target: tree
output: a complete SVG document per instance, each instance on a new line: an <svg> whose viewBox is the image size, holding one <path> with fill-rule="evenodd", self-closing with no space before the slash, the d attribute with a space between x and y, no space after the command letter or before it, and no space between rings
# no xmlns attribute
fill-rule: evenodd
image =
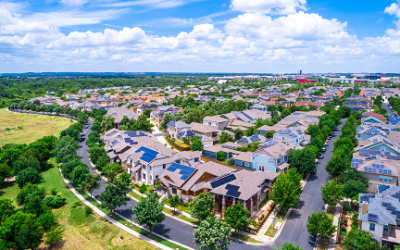
<svg viewBox="0 0 400 250"><path fill-rule="evenodd" d="M331 129L326 125L324 125L321 129L321 131L325 138L327 138L331 133Z"/></svg>
<svg viewBox="0 0 400 250"><path fill-rule="evenodd" d="M315 159L316 157L315 153L311 147L306 147L302 149L292 150L289 153L288 160L291 166L297 169L299 173L303 174L307 174L310 173L315 170L317 166L316 165Z"/></svg>
<svg viewBox="0 0 400 250"><path fill-rule="evenodd" d="M5 198L1 198L0 201L0 226L2 222L7 218L13 214L14 214L15 210L15 206L13 205L13 201L10 199Z"/></svg>
<svg viewBox="0 0 400 250"><path fill-rule="evenodd" d="M150 193L147 198L143 198L134 206L133 210L133 214L137 215L136 216L135 222L142 225L146 225L149 229L150 233L150 238L152 235L152 229L159 223L160 223L165 220L166 216L162 211L163 209L163 204L159 202L155 193Z"/></svg>
<svg viewBox="0 0 400 250"><path fill-rule="evenodd" d="M329 160L326 166L326 170L333 176L331 177L336 177L338 176L347 169L350 167L348 165L339 154L335 153L334 153L333 157Z"/></svg>
<svg viewBox="0 0 400 250"><path fill-rule="evenodd" d="M320 212L313 213L309 216L306 218L308 219L307 226L308 231L313 237L317 237L326 240L332 237L334 233L336 230L336 226L332 225L333 221L332 219L328 217L327 213L324 211L318 211Z"/></svg>
<svg viewBox="0 0 400 250"><path fill-rule="evenodd" d="M176 195L174 196L170 196L168 199L169 204L170 202L170 206L174 208L173 214L174 213L175 215L175 209L179 204L180 200L178 196Z"/></svg>
<svg viewBox="0 0 400 250"><path fill-rule="evenodd" d="M225 222L221 222L219 218L213 216L209 216L206 220L202 221L197 229L193 232L194 238L194 244L199 245L199 250L228 250L229 248L230 241L227 237L231 235L231 229Z"/></svg>
<svg viewBox="0 0 400 250"><path fill-rule="evenodd" d="M212 195L208 193L201 193L198 197L198 198L194 200L190 207L190 214L194 217L201 221L205 219L212 214L211 213L211 212L214 207L214 199Z"/></svg>
<svg viewBox="0 0 400 250"><path fill-rule="evenodd" d="M300 195L303 190L300 182L302 178L300 174L296 170L295 168L290 168L286 173L282 173L278 176L276 181L272 187L272 191L270 195L270 199L274 200L275 204L281 208L284 213L291 207L299 205Z"/></svg>
<svg viewBox="0 0 400 250"><path fill-rule="evenodd" d="M380 247L380 245L379 241L374 240L373 235L372 233L364 231L359 228L356 228L351 230L342 242L342 243L346 248L348 250L357 250L361 249L366 250L382 250L386 248L384 247Z"/></svg>
<svg viewBox="0 0 400 250"><path fill-rule="evenodd" d="M254 126L252 127L247 128L246 135L247 136L251 136L255 134L257 133L255 132L257 132L255 127Z"/></svg>
<svg viewBox="0 0 400 250"><path fill-rule="evenodd" d="M101 202L101 207L109 210L113 213L113 217L115 217L115 211L117 207L122 206L127 204L127 201L129 201L129 197L126 196L127 192L127 188L124 185L120 180L116 179L114 183L116 185L110 184L106 184L105 189L102 193L100 193L99 199L102 203Z"/></svg>
<svg viewBox="0 0 400 250"><path fill-rule="evenodd" d="M303 250L300 246L296 245L294 245L294 244L290 242L287 242L283 244L282 248L279 248L279 247L273 250Z"/></svg>
<svg viewBox="0 0 400 250"><path fill-rule="evenodd" d="M263 126L264 124L264 122L262 118L261 117L257 119L255 125L256 129Z"/></svg>
<svg viewBox="0 0 400 250"><path fill-rule="evenodd" d="M233 131L235 135L235 139L238 140L242 138L244 134L244 132L240 129L238 128Z"/></svg>
<svg viewBox="0 0 400 250"><path fill-rule="evenodd" d="M85 191L89 192L91 197L93 197L92 192L93 194L93 191L100 188L100 184L101 176L97 174L88 174L87 178L86 179L87 181L84 186Z"/></svg>
<svg viewBox="0 0 400 250"><path fill-rule="evenodd" d="M362 183L358 182L354 180L349 180L343 184L343 191L346 197L353 200L357 200L360 193L366 193L367 191L367 190L366 186Z"/></svg>
<svg viewBox="0 0 400 250"><path fill-rule="evenodd" d="M219 142L222 144L226 142L233 142L234 140L234 139L231 135L226 132L221 132L221 133L220 137Z"/></svg>
<svg viewBox="0 0 400 250"><path fill-rule="evenodd" d="M31 183L27 183L19 192L17 195L16 200L18 205L21 206L25 204L28 200L28 196L32 196L35 195L39 196L42 200L45 198L46 192L44 188L41 188L36 185Z"/></svg>
<svg viewBox="0 0 400 250"><path fill-rule="evenodd" d="M334 180L332 180L330 181L325 183L325 186L321 186L321 190L322 198L325 204L327 204L330 206L336 206L337 203L344 198L343 187Z"/></svg>
<svg viewBox="0 0 400 250"><path fill-rule="evenodd" d="M109 182L113 183L115 179L118 175L119 174L123 171L122 166L117 163L112 163L107 165L106 165L103 169L105 176L108 178Z"/></svg>
<svg viewBox="0 0 400 250"><path fill-rule="evenodd" d="M106 131L110 130L110 129L114 128L114 124L115 118L113 116L109 115L107 116L103 116L103 121L101 123L101 127L103 132Z"/></svg>
<svg viewBox="0 0 400 250"><path fill-rule="evenodd" d="M120 175L119 173L118 179L125 184L126 187L128 187L130 183L131 175L132 174L127 173L129 172L123 171Z"/></svg>
<svg viewBox="0 0 400 250"><path fill-rule="evenodd" d="M163 117L163 121L161 122L160 126L162 129L166 129L167 128L167 124L171 121L173 121L173 117L174 118L172 114L170 112L166 112L168 113L165 113Z"/></svg>
<svg viewBox="0 0 400 250"><path fill-rule="evenodd" d="M281 114L283 116L281 117L286 117L290 115L291 114L290 110L286 109L284 109Z"/></svg>
<svg viewBox="0 0 400 250"><path fill-rule="evenodd" d="M33 194L29 194L26 198L25 207L26 212L31 214L40 215L44 213L45 212L45 208L42 201L41 197L38 195Z"/></svg>
<svg viewBox="0 0 400 250"><path fill-rule="evenodd" d="M271 131L266 132L265 137L270 139L274 137L273 136L275 132L274 130L269 130Z"/></svg>
<svg viewBox="0 0 400 250"><path fill-rule="evenodd" d="M2 185L3 184L5 179L8 178L12 177L13 175L13 169L6 164L4 163L2 164L0 164L0 185Z"/></svg>
<svg viewBox="0 0 400 250"><path fill-rule="evenodd" d="M202 142L201 137L199 135L195 135L192 139L191 150L194 151L202 151L204 146Z"/></svg>
<svg viewBox="0 0 400 250"><path fill-rule="evenodd" d="M306 132L306 134L312 135L310 136L313 138L319 135L321 132L318 125L314 125L310 124L307 129Z"/></svg>
<svg viewBox="0 0 400 250"><path fill-rule="evenodd" d="M63 227L59 226L52 226L48 232L47 232L45 236L46 236L45 244L49 245L50 246L62 240L63 239L64 229Z"/></svg>
<svg viewBox="0 0 400 250"><path fill-rule="evenodd" d="M217 159L218 161L222 161L225 160L225 153L223 151L219 151L218 153L217 151Z"/></svg>
<svg viewBox="0 0 400 250"><path fill-rule="evenodd" d="M226 209L224 216L224 221L235 230L235 236L239 230L240 231L244 230L248 227L249 223L247 219L250 213L246 208L245 210L244 205L239 203L231 206Z"/></svg>
<svg viewBox="0 0 400 250"><path fill-rule="evenodd" d="M39 228L39 225L34 215L32 214L27 214L24 223L15 237L15 241L18 249L30 249L28 248L35 249L41 244L43 236L43 230Z"/></svg>
<svg viewBox="0 0 400 250"><path fill-rule="evenodd" d="M38 183L40 178L39 174L37 170L32 168L26 168L19 173L16 178L16 181L19 187L21 188L24 186L29 182L33 184L37 184Z"/></svg>
<svg viewBox="0 0 400 250"><path fill-rule="evenodd" d="M39 224L43 227L45 231L47 231L56 223L56 219L53 213L52 214L50 210L49 212L42 214L38 219Z"/></svg>
<svg viewBox="0 0 400 250"><path fill-rule="evenodd" d="M86 183L87 183L87 179L89 176L90 171L87 165L79 165L72 171L71 178L71 182L74 186L78 186L81 190L83 190Z"/></svg>

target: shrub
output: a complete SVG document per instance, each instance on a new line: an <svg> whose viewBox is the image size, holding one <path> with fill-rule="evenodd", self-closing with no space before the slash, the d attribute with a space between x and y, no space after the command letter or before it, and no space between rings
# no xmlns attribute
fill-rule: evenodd
<svg viewBox="0 0 400 250"><path fill-rule="evenodd" d="M44 201L44 204L49 207L54 208L59 208L63 206L66 202L66 198L65 198L60 195L56 195L58 196L47 196Z"/></svg>
<svg viewBox="0 0 400 250"><path fill-rule="evenodd" d="M51 191L52 196L53 195L57 195L58 192L54 187Z"/></svg>
<svg viewBox="0 0 400 250"><path fill-rule="evenodd" d="M219 151L217 154L217 160L221 161L225 160L225 153L223 151Z"/></svg>
<svg viewBox="0 0 400 250"><path fill-rule="evenodd" d="M146 191L146 185L144 184L142 184L139 190L140 193L144 194Z"/></svg>
<svg viewBox="0 0 400 250"><path fill-rule="evenodd" d="M93 213L93 209L91 207L87 206L85 206L84 211L86 215L87 216L88 216Z"/></svg>
<svg viewBox="0 0 400 250"><path fill-rule="evenodd" d="M231 158L227 160L227 162L229 165L233 165L234 164L234 160Z"/></svg>
<svg viewBox="0 0 400 250"><path fill-rule="evenodd" d="M29 182L33 184L37 184L39 181L40 176L39 175L38 171L36 169L28 167L28 168L23 170L17 175L16 180L17 183L20 188L21 188L26 185L25 184Z"/></svg>

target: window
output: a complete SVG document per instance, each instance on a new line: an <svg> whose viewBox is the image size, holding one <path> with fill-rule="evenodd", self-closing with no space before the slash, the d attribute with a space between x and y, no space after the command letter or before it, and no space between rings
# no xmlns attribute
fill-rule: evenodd
<svg viewBox="0 0 400 250"><path fill-rule="evenodd" d="M152 181L152 175L150 175L150 181Z"/></svg>
<svg viewBox="0 0 400 250"><path fill-rule="evenodd" d="M379 176L379 180L382 181L383 181L383 176Z"/></svg>
<svg viewBox="0 0 400 250"><path fill-rule="evenodd" d="M388 225L384 225L383 228L384 233L385 232L389 232L389 226Z"/></svg>
<svg viewBox="0 0 400 250"><path fill-rule="evenodd" d="M242 162L242 166L244 167L245 166L245 162Z"/></svg>
<svg viewBox="0 0 400 250"><path fill-rule="evenodd" d="M388 182L392 182L393 180L393 178L392 177L388 177Z"/></svg>
<svg viewBox="0 0 400 250"><path fill-rule="evenodd" d="M146 168L146 166L144 165L142 165L143 170L147 169Z"/></svg>
<svg viewBox="0 0 400 250"><path fill-rule="evenodd" d="M398 227L400 227L400 221L396 221L397 228Z"/></svg>
<svg viewBox="0 0 400 250"><path fill-rule="evenodd" d="M266 171L264 169L264 166L262 166L262 171Z"/></svg>
<svg viewBox="0 0 400 250"><path fill-rule="evenodd" d="M155 179L158 179L158 175L157 174Z"/></svg>
<svg viewBox="0 0 400 250"><path fill-rule="evenodd" d="M176 163L180 164L180 160L178 159L179 160L175 160L175 164Z"/></svg>
<svg viewBox="0 0 400 250"><path fill-rule="evenodd" d="M151 165L149 168L150 172L152 169Z"/></svg>
<svg viewBox="0 0 400 250"><path fill-rule="evenodd" d="M275 159L273 158L268 158L268 163L274 164L273 163L275 162Z"/></svg>
<svg viewBox="0 0 400 250"><path fill-rule="evenodd" d="M163 169L167 168L166 167L166 164L163 164Z"/></svg>
<svg viewBox="0 0 400 250"><path fill-rule="evenodd" d="M387 178L389 177L385 176L384 177L384 182L387 182L389 180Z"/></svg>
<svg viewBox="0 0 400 250"><path fill-rule="evenodd" d="M143 179L146 179L146 174L143 174Z"/></svg>
<svg viewBox="0 0 400 250"><path fill-rule="evenodd" d="M375 224L374 223L370 223L370 231L375 231Z"/></svg>
<svg viewBox="0 0 400 250"><path fill-rule="evenodd" d="M177 188L174 186L172 186L172 193L176 195L177 193Z"/></svg>
<svg viewBox="0 0 400 250"><path fill-rule="evenodd" d="M199 162L199 158L198 157L194 159L194 162Z"/></svg>

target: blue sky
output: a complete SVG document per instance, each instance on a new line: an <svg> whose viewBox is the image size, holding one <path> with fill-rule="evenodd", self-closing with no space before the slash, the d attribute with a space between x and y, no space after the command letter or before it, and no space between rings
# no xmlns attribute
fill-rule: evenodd
<svg viewBox="0 0 400 250"><path fill-rule="evenodd" d="M130 1L110 0L45 0L41 1L0 1L0 72L55 71L163 71L186 72L258 72L275 73L296 72L301 68L306 72L399 72L400 56L400 1L384 0L379 1L343 0L176 0L134 0Z"/></svg>

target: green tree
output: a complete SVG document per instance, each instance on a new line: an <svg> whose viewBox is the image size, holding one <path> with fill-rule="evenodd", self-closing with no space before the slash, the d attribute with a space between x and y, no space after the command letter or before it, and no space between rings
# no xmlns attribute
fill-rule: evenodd
<svg viewBox="0 0 400 250"><path fill-rule="evenodd" d="M325 138L327 138L331 133L331 129L326 125L324 125L321 129L321 131Z"/></svg>
<svg viewBox="0 0 400 250"><path fill-rule="evenodd" d="M166 216L162 211L164 206L163 205L163 204L159 202L155 193L150 193L147 198L143 198L134 206L133 210L133 214L137 215L136 216L135 222L142 225L146 225L149 229L150 233L150 238L152 235L152 229L158 224L165 220Z"/></svg>
<svg viewBox="0 0 400 250"><path fill-rule="evenodd" d="M87 183L87 179L89 176L90 171L87 165L79 165L73 169L71 176L71 182L75 187L76 185L79 189L83 190L86 183Z"/></svg>
<svg viewBox="0 0 400 250"><path fill-rule="evenodd" d="M286 173L282 173L278 176L276 181L272 187L272 191L270 194L270 199L274 200L275 204L281 208L284 213L291 207L299 205L300 196L303 190L300 182L302 178L300 174L296 170L295 168L290 168Z"/></svg>
<svg viewBox="0 0 400 250"><path fill-rule="evenodd" d="M300 246L296 245L294 245L294 244L290 242L287 242L283 244L282 248L279 248L279 247L273 250L303 250Z"/></svg>
<svg viewBox="0 0 400 250"><path fill-rule="evenodd" d="M33 193L34 194L30 194L26 197L25 208L26 212L31 214L40 215L44 213L45 212L45 208L43 204L42 200L40 196Z"/></svg>
<svg viewBox="0 0 400 250"><path fill-rule="evenodd" d="M167 129L167 124L171 121L173 121L173 117L174 118L172 114L169 112L168 112L164 114L163 119L160 125L161 128L163 129Z"/></svg>
<svg viewBox="0 0 400 250"><path fill-rule="evenodd" d="M101 127L103 132L106 131L110 130L110 129L114 128L114 124L115 118L113 116L109 115L103 117L103 121L101 123Z"/></svg>
<svg viewBox="0 0 400 250"><path fill-rule="evenodd" d="M86 179L86 182L84 186L85 191L89 192L91 197L93 197L93 194L91 193L95 192L93 191L100 188L100 184L101 176L97 174L91 174L89 173Z"/></svg>
<svg viewBox="0 0 400 250"><path fill-rule="evenodd" d="M325 186L321 186L321 190L322 198L325 204L327 204L330 206L336 206L338 202L344 198L344 195L343 188L340 184L335 181L337 180L332 180L330 181L325 183Z"/></svg>
<svg viewBox="0 0 400 250"><path fill-rule="evenodd" d="M235 230L235 236L239 230L240 231L247 229L249 223L247 219L250 213L247 209L244 208L244 205L239 203L231 206L226 209L224 216L224 221Z"/></svg>
<svg viewBox="0 0 400 250"><path fill-rule="evenodd" d="M225 250L229 249L230 240L227 237L231 235L231 229L225 222L221 222L219 218L211 216L210 215L207 219L202 221L197 229L195 229L193 234L194 236L194 244L199 245L199 250Z"/></svg>
<svg viewBox="0 0 400 250"><path fill-rule="evenodd" d="M50 210L49 212L42 214L38 219L38 223L42 226L45 231L48 231L52 226L56 224L57 221L53 213L52 214Z"/></svg>
<svg viewBox="0 0 400 250"><path fill-rule="evenodd" d="M366 193L367 191L367 190L366 186L362 183L358 182L354 180L349 180L343 184L343 191L346 197L353 200L357 200L360 193Z"/></svg>
<svg viewBox="0 0 400 250"><path fill-rule="evenodd" d="M311 147L306 147L302 149L292 150L289 153L288 160L291 166L297 169L299 173L303 174L307 174L310 173L315 170L317 166L316 165L315 159L316 157L315 153Z"/></svg>
<svg viewBox="0 0 400 250"><path fill-rule="evenodd" d="M21 188L27 184L29 182L33 184L37 184L38 183L40 178L39 174L37 170L32 168L27 168L23 170L16 176L16 181L19 187Z"/></svg>
<svg viewBox="0 0 400 250"><path fill-rule="evenodd" d="M221 132L221 133L220 137L219 142L222 144L226 142L233 142L234 140L234 139L231 135L226 132Z"/></svg>
<svg viewBox="0 0 400 250"><path fill-rule="evenodd" d="M28 196L32 196L35 195L39 196L42 200L45 198L46 192L44 188L41 188L36 185L31 183L27 183L19 192L17 195L16 200L18 205L21 206L25 204L28 200Z"/></svg>
<svg viewBox="0 0 400 250"><path fill-rule="evenodd" d="M109 182L113 183L116 177L122 172L123 172L122 166L117 163L113 163L106 165L103 169L105 176L108 178Z"/></svg>
<svg viewBox="0 0 400 250"><path fill-rule="evenodd" d="M348 250L357 250L361 249L366 250L382 250L386 248L384 247L380 247L380 245L379 241L374 240L373 235L372 233L364 231L359 228L356 228L351 230L342 242L342 243L346 248Z"/></svg>
<svg viewBox="0 0 400 250"><path fill-rule="evenodd" d="M244 132L240 129L238 128L233 131L235 135L235 139L238 140L242 138L244 134Z"/></svg>
<svg viewBox="0 0 400 250"><path fill-rule="evenodd" d="M198 197L198 198L193 201L190 207L190 214L194 217L201 221L205 219L212 214L211 213L211 212L214 207L214 200L213 196L209 193L201 193Z"/></svg>
<svg viewBox="0 0 400 250"><path fill-rule="evenodd" d="M309 125L306 131L306 134L312 135L310 136L313 138L319 135L321 132L318 125L311 125L313 124Z"/></svg>
<svg viewBox="0 0 400 250"><path fill-rule="evenodd" d="M168 199L169 204L170 202L170 206L174 208L173 214L174 213L175 215L175 210L176 208L179 204L180 200L178 196L179 195L174 195L176 196L170 196Z"/></svg>
<svg viewBox="0 0 400 250"><path fill-rule="evenodd" d="M113 213L113 217L115 217L115 211L117 207L121 206L126 205L129 200L129 197L127 197L127 189L125 185L120 180L116 179L114 183L115 184L106 184L105 189L102 193L100 193L99 199L102 203L101 202L101 207L111 211Z"/></svg>
<svg viewBox="0 0 400 250"><path fill-rule="evenodd" d="M308 219L307 223L307 227L308 231L313 237L317 237L326 240L332 237L333 237L333 235L336 230L336 226L333 225L333 221L332 219L328 217L327 213L324 211L318 211L320 212L313 213L309 216L306 218Z"/></svg>
<svg viewBox="0 0 400 250"><path fill-rule="evenodd" d="M41 243L43 238L43 231L40 227L34 215L30 214L27 214L27 215L24 222L19 231L15 237L15 241L18 249L34 249L38 247Z"/></svg>
<svg viewBox="0 0 400 250"><path fill-rule="evenodd" d="M199 135L195 135L192 139L191 150L194 151L202 151L204 146L202 142L201 137Z"/></svg>
<svg viewBox="0 0 400 250"><path fill-rule="evenodd" d="M275 132L274 130L269 130L271 131L266 132L265 137L270 139L274 137L273 136Z"/></svg>
<svg viewBox="0 0 400 250"><path fill-rule="evenodd" d="M50 229L45 235L46 238L45 243L46 244L50 246L51 246L56 243L62 240L63 238L64 232L64 228L60 226L54 226L50 228Z"/></svg>
<svg viewBox="0 0 400 250"><path fill-rule="evenodd" d="M346 163L342 157L338 154L334 153L333 157L329 160L326 166L326 171L330 173L333 176L331 177L336 177L338 176L347 169L349 168L348 164Z"/></svg>
<svg viewBox="0 0 400 250"><path fill-rule="evenodd" d="M283 116L281 117L286 117L290 115L291 114L290 110L286 109L284 109L281 114Z"/></svg>
<svg viewBox="0 0 400 250"><path fill-rule="evenodd" d="M218 153L217 151L217 159L218 161L222 161L225 160L225 153L223 151L219 151Z"/></svg>
<svg viewBox="0 0 400 250"><path fill-rule="evenodd" d="M5 198L1 198L0 201L0 226L3 221L4 221L10 216L15 213L15 206L13 205L13 201L10 199Z"/></svg>
<svg viewBox="0 0 400 250"><path fill-rule="evenodd" d="M251 136L255 134L256 134L257 130L256 132L256 127L252 126L254 127L251 127L247 128L246 132L246 136Z"/></svg>
<svg viewBox="0 0 400 250"><path fill-rule="evenodd" d="M0 186L4 183L5 179L9 178L13 176L13 169L9 166L7 164L3 163L4 164L0 164Z"/></svg>
<svg viewBox="0 0 400 250"><path fill-rule="evenodd" d="M264 121L261 117L257 119L255 125L256 129L263 126L264 125Z"/></svg>

